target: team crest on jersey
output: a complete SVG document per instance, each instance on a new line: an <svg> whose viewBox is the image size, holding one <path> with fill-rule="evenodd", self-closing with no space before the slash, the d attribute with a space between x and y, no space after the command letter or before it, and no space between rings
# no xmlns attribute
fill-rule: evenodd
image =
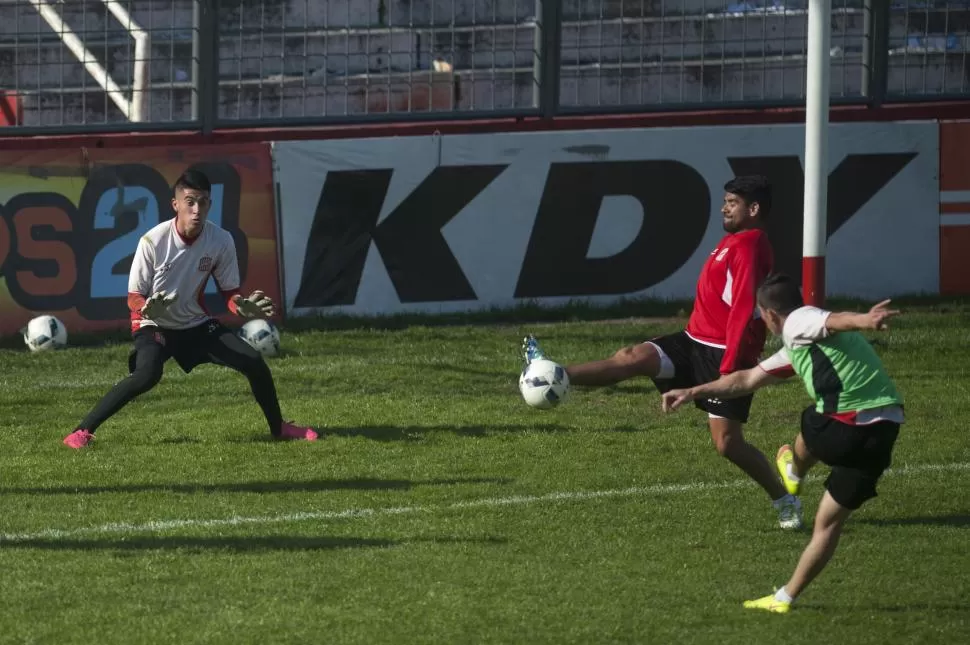
<svg viewBox="0 0 970 645"><path fill-rule="evenodd" d="M207 272L211 270L212 264L212 258L205 256L199 260L198 270L201 272Z"/></svg>

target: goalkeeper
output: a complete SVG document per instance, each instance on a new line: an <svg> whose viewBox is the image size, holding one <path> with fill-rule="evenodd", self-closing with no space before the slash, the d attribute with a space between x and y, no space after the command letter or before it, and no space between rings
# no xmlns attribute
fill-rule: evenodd
<svg viewBox="0 0 970 645"><path fill-rule="evenodd" d="M128 359L129 375L114 386L64 441L67 446L77 449L90 445L98 427L133 399L154 387L161 380L164 362L173 357L186 374L202 363L214 363L232 368L246 376L274 438L314 440L318 437L314 430L283 421L272 375L261 355L210 315L203 306L203 292L210 276L214 279L231 312L247 318L270 316L274 313L273 301L258 290L244 298L239 291L240 281L235 245L231 234L207 219L211 201L211 186L207 177L199 171L188 170L175 182L172 204L176 216L154 227L140 239L129 274L128 298L134 345Z"/></svg>

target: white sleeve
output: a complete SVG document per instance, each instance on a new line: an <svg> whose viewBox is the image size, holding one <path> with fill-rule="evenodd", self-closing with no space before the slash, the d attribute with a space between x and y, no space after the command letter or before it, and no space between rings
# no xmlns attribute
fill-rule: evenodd
<svg viewBox="0 0 970 645"><path fill-rule="evenodd" d="M225 242L213 269L213 275L218 289L223 292L236 290L240 288L240 282L238 264L235 245L232 235L227 232L224 237Z"/></svg>
<svg viewBox="0 0 970 645"><path fill-rule="evenodd" d="M794 372L789 356L785 348L781 348L778 352L761 361L759 365L763 370L774 376L785 378L793 376Z"/></svg>
<svg viewBox="0 0 970 645"><path fill-rule="evenodd" d="M793 311L786 319L782 334L785 347L795 347L806 346L825 338L829 336L826 324L830 311L810 306L806 306Z"/></svg>
<svg viewBox="0 0 970 645"><path fill-rule="evenodd" d="M138 293L147 297L151 295L154 282L154 248L146 235L139 240L129 274L128 293Z"/></svg>

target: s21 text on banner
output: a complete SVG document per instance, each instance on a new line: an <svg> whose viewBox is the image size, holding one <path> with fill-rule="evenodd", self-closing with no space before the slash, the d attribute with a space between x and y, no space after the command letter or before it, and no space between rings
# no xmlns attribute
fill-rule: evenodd
<svg viewBox="0 0 970 645"><path fill-rule="evenodd" d="M119 150L77 149L0 152L0 334L16 333L32 316L49 313L60 317L71 332L125 328L128 323L127 295L128 273L139 237L155 225L172 217L172 183L190 166L206 172L212 184L210 219L234 234L244 292L259 288L278 301L280 297L271 157L267 143L210 147L126 149ZM211 279L206 290L205 306L215 314L225 314L225 304Z"/></svg>
<svg viewBox="0 0 970 645"><path fill-rule="evenodd" d="M331 310L362 314L420 311L439 312L514 305L530 300L553 305L576 299L603 304L624 297L692 298L701 266L723 234L720 212L724 183L736 174L765 174L774 186L774 203L767 227L775 249L777 270L801 275L804 127L793 125L521 133L275 143L273 148L279 174L286 303L289 311L297 314ZM834 124L829 146L828 283L831 293L872 298L904 293L939 292L938 125L934 123Z"/></svg>

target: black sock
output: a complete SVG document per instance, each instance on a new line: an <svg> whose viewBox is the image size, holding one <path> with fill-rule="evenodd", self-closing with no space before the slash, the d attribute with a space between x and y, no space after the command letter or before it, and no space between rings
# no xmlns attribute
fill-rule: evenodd
<svg viewBox="0 0 970 645"><path fill-rule="evenodd" d="M116 384L95 406L84 419L78 427L94 433L101 424L117 412L133 399L155 386L161 378L162 370L161 365L157 365L157 369L146 369L138 370Z"/></svg>

